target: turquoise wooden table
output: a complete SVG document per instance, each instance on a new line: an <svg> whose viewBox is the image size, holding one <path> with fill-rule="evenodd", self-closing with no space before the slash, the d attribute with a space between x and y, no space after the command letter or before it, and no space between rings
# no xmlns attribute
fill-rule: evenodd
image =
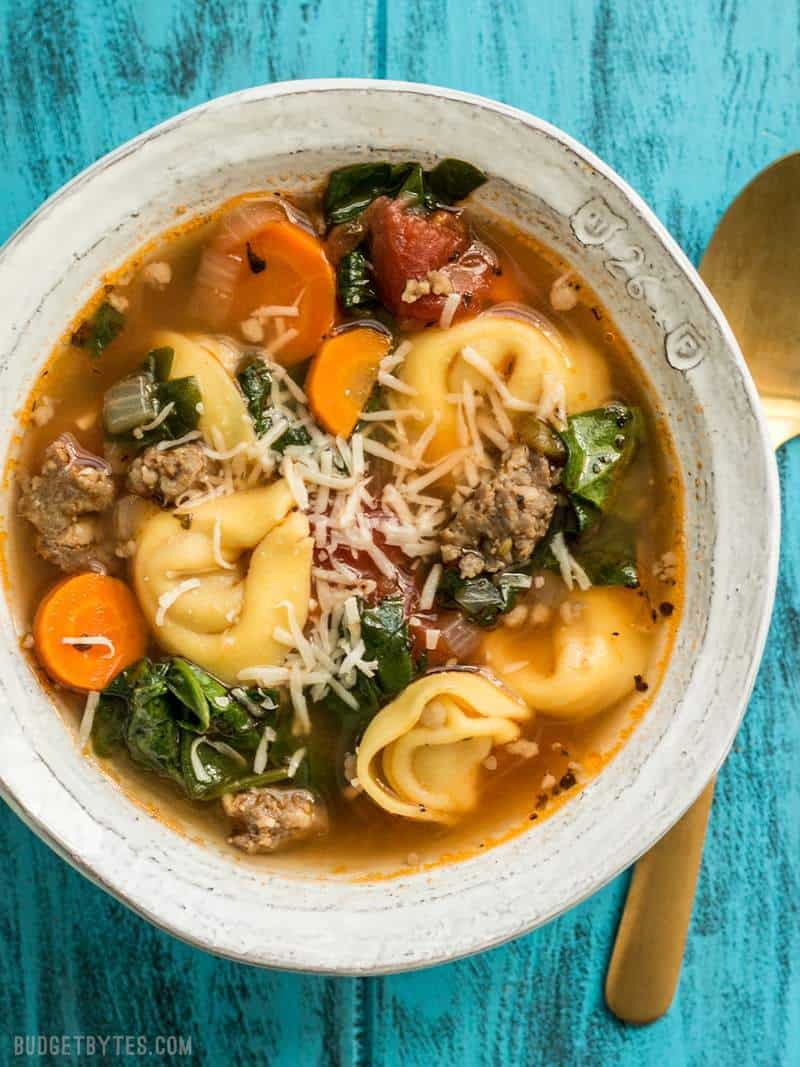
<svg viewBox="0 0 800 1067"><path fill-rule="evenodd" d="M262 971L212 958L155 930L61 863L5 806L0 809L0 1063L15 1062L14 1035L183 1035L192 1053L173 1062L231 1064L519 1065L669 1065L667 1067L800 1064L800 707L797 666L800 631L800 442L781 452L784 536L778 600L767 652L745 723L719 781L679 995L667 1017L645 1030L626 1029L606 1013L602 993L604 973L626 888L624 876L578 908L525 939L475 958L416 974L380 979L328 979ZM154 123L212 96L266 81L317 76L375 76L435 82L498 98L543 116L585 142L641 192L696 262L729 199L764 165L800 145L800 8L786 0L679 0L653 5L636 0L333 0L40 0L0 0L0 137L3 159L0 235L4 238L50 193L95 158ZM71 1054L47 1057L49 1062L100 1062L74 1043ZM126 1046L113 1040L105 1046L107 1059Z"/></svg>

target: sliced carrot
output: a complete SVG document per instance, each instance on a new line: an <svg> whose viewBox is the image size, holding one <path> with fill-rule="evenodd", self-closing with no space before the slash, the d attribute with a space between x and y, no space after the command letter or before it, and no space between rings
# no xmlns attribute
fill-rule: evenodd
<svg viewBox="0 0 800 1067"><path fill-rule="evenodd" d="M260 308L298 306L298 315L284 317L284 329L297 331L291 340L280 346L280 335L267 322L265 338L267 343L278 342L274 359L287 367L301 362L313 355L332 326L336 309L334 272L322 244L313 234L288 221L268 222L249 242L251 256L244 268L245 272L236 288L229 317L230 324L235 331ZM266 265L255 274L247 264L254 257L254 262L263 261Z"/></svg>
<svg viewBox="0 0 800 1067"><path fill-rule="evenodd" d="M306 389L312 411L321 425L331 433L347 438L352 432L376 382L380 363L389 350L391 341L389 336L374 328L366 326L357 326L343 331L325 341L319 349L312 363L306 382Z"/></svg>
<svg viewBox="0 0 800 1067"><path fill-rule="evenodd" d="M140 659L146 652L148 640L147 627L133 592L121 580L93 572L88 572L66 578L55 586L41 601L35 617L33 631L35 652L43 668L55 682L78 691L101 690L123 669ZM104 639L102 643L73 643L79 638Z"/></svg>

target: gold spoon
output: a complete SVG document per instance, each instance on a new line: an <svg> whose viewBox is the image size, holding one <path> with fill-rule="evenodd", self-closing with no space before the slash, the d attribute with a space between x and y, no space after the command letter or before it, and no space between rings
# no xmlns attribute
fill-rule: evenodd
<svg viewBox="0 0 800 1067"><path fill-rule="evenodd" d="M724 312L742 349L762 401L775 448L800 433L800 198L800 152L784 157L759 174L735 200L719 223L701 263L700 272ZM668 1010L678 983L714 787L714 780L677 824L636 864L607 974L605 991L608 1007L622 1020L634 1024L652 1023Z"/></svg>

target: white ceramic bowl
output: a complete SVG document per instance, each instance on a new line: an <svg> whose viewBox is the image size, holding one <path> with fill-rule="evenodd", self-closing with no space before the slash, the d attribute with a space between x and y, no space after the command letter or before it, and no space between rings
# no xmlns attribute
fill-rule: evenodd
<svg viewBox="0 0 800 1067"><path fill-rule="evenodd" d="M307 81L256 88L212 101L147 132L96 163L57 193L14 235L0 254L0 290L11 295L0 323L0 432L7 443L15 427L14 413L55 341L107 269L173 222L177 205L201 209L277 176L287 185L366 155L466 157L491 174L494 203L562 254L593 286L631 343L670 421L685 479L688 574L685 609L674 654L655 703L622 752L584 792L536 829L469 861L373 885L266 875L166 828L133 805L76 747L25 663L6 611L0 638L0 784L4 796L35 831L72 864L145 917L197 946L252 963L336 973L378 973L432 964L482 949L533 929L601 887L657 840L694 800L724 759L743 714L764 644L774 592L780 536L776 470L753 386L729 328L691 265L640 198L586 149L540 119L476 96L420 85L362 81Z"/></svg>

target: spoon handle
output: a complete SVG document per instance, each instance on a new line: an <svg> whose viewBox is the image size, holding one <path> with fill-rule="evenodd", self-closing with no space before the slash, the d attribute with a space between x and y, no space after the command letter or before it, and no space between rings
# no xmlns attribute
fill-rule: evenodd
<svg viewBox="0 0 800 1067"><path fill-rule="evenodd" d="M654 1021L667 1011L677 988L715 783L713 779L700 797L679 821L635 866L607 975L605 991L607 1004L613 1013L625 1022L641 1025Z"/></svg>

